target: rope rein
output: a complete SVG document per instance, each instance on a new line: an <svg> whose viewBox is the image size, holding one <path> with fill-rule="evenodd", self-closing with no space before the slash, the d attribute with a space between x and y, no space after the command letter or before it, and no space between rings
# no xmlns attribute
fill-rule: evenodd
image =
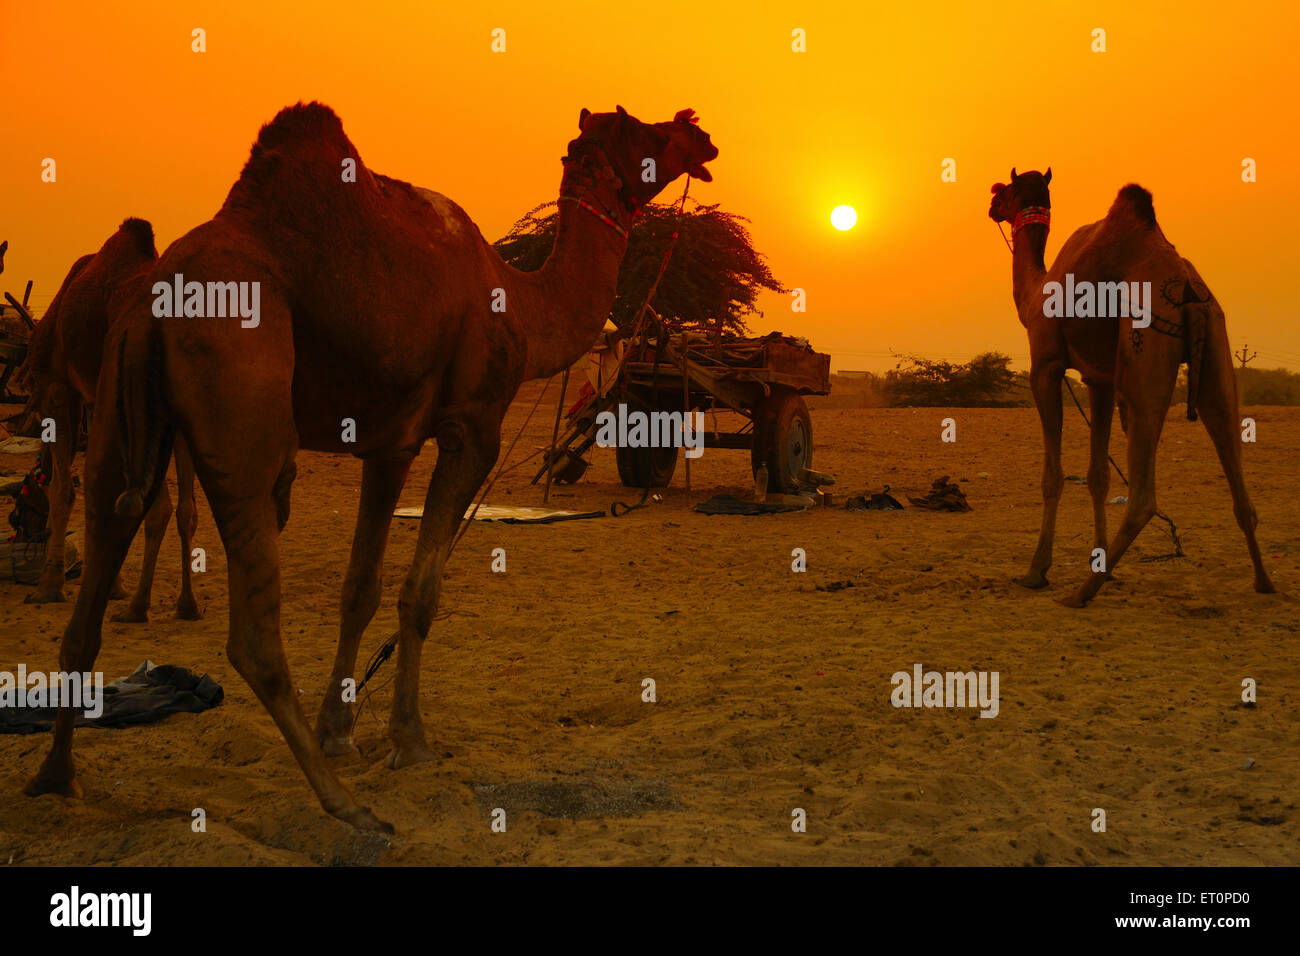
<svg viewBox="0 0 1300 956"><path fill-rule="evenodd" d="M678 205L678 212L670 242L646 297L634 320L631 338L636 338L644 334L644 328L648 323L648 316L653 314L660 333L656 342L655 357L652 370L651 393L657 392L657 379L662 353L667 343L667 327L650 306L666 271L678 239L691 178L687 171L684 189ZM610 508L611 517L620 517L645 506L654 480L653 469L647 468L646 483L639 500L634 506L618 501L612 502ZM614 373L615 378L622 373L631 352L630 348L625 351ZM684 409L684 414L688 414L690 410Z"/></svg>
<svg viewBox="0 0 1300 956"><path fill-rule="evenodd" d="M1032 206L1021 209L1017 214L1012 228L1012 239L1026 224L1039 223L1050 226L1050 211L1047 207ZM1175 550L1174 555L1148 556L1138 560L1144 561L1162 560L1186 557L1176 525L1164 512L1157 510L1154 515L1167 523ZM1074 391L1072 383L1068 376L1062 376L1072 400L1090 431L1092 427L1089 419ZM1107 459L1127 488L1129 481L1107 448ZM1007 238L1002 221L994 220L1009 250L1014 254L1012 242Z"/></svg>
<svg viewBox="0 0 1300 956"><path fill-rule="evenodd" d="M1177 528L1173 520L1161 511L1157 510L1154 515L1167 523L1175 548L1174 555L1156 556L1150 556L1140 559L1144 561L1161 560L1178 557L1185 557ZM1083 409L1073 389L1071 381L1068 377L1063 377L1070 395L1090 431L1091 423L1086 413ZM1109 461L1125 485L1129 486L1128 480L1108 449L1107 456Z"/></svg>
<svg viewBox="0 0 1300 956"><path fill-rule="evenodd" d="M484 501L499 478L524 464L546 449L539 450L507 468L507 461L555 379L553 374L546 382L529 412L499 462L495 472L481 490L469 514L461 516L458 529L443 561L449 560L457 545L467 532ZM666 270L678 237L691 177L687 171L685 187L679 204L677 220L669 246L647 296L636 317L633 336L639 334L654 295ZM400 634L400 629L370 656L362 681L357 686L357 691L363 689L380 668L394 654ZM562 194L558 200L573 202L610 226L625 240L629 232L609 216L579 197L566 196ZM373 690L359 700L352 724L353 729L370 695L390 683L392 678ZM624 504L625 513L643 505L651 487L647 485L639 504L629 507ZM443 619L457 612L450 610L435 615L435 620ZM629 348L620 362L616 374L621 371L631 350ZM656 374L657 370L660 346L656 351Z"/></svg>

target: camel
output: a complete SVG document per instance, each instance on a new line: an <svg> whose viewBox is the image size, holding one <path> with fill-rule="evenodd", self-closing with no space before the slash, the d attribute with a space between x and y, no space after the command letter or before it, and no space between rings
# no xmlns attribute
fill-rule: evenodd
<svg viewBox="0 0 1300 956"><path fill-rule="evenodd" d="M0 274L2 274L4 270L4 257L8 247L8 241L0 242Z"/></svg>
<svg viewBox="0 0 1300 956"><path fill-rule="evenodd" d="M1015 581L1026 588L1046 588L1063 475L1060 462L1062 423L1062 379L1067 368L1077 369L1088 386L1091 408L1090 462L1087 481L1094 507L1094 549L1101 549L1105 560L1064 604L1082 608L1097 593L1133 541L1156 512L1155 455L1181 363L1188 362L1188 419L1200 416L1214 444L1230 488L1236 521L1244 534L1254 568L1256 592L1274 593L1254 534L1258 519L1245 487L1238 436L1238 398L1223 310L1191 263L1179 255L1157 224L1150 192L1133 183L1122 188L1104 219L1076 230L1062 247L1049 272L1043 265L1050 222L1050 167L1046 173L1012 171L1010 184L995 184L989 214L993 221L1013 223L1013 291L1019 317L1028 332L1031 356L1031 388L1043 428L1045 455L1042 485L1044 508L1039 540L1028 573ZM1047 315L1048 282L1065 283L1068 274L1074 283L1150 282L1149 314L1139 317L1054 317ZM1109 486L1108 451L1111 425L1116 401L1127 438L1129 498L1122 524L1107 548L1105 505Z"/></svg>
<svg viewBox="0 0 1300 956"><path fill-rule="evenodd" d="M360 638L380 603L380 570L391 517L414 456L431 437L439 446L412 564L400 591L396 671L386 764L393 770L433 758L418 709L421 650L438 607L444 565L465 512L498 458L502 418L523 380L549 377L574 363L597 339L612 305L629 228L640 207L683 173L707 181L717 150L686 109L671 121L646 125L624 111L594 114L585 109L562 164L559 223L553 252L539 271L523 274L503 262L464 211L445 197L369 171L328 106L302 103L282 111L260 131L244 169L217 215L172 244L126 304L111 341L96 400L121 412L121 427L93 429L88 452L86 502L88 534L85 578L63 639L62 669L88 671L97 656L107 592L146 508L156 493L173 431L184 436L225 547L229 565L229 658L273 717L326 812L363 830L393 831L340 784L325 755L353 752L351 711L342 690L352 680ZM297 701L280 638L279 534L288 520L297 449L356 454L364 463L359 513L341 601L340 641L315 734ZM259 283L260 315L254 327L227 317L155 317L150 288L165 288L179 276L202 283ZM50 751L25 792L80 795L72 754L73 711L61 710Z"/></svg>
<svg viewBox="0 0 1300 956"><path fill-rule="evenodd" d="M109 328L110 302L130 281L140 279L158 259L151 223L137 218L127 218L96 253L82 256L74 263L30 341L28 355L17 380L30 394L28 409L54 421L56 440L46 445L50 460L48 500L50 534L43 571L35 592L26 598L27 603L64 602L65 538L74 496L72 468L84 407L92 408ZM177 618L195 620L201 616L192 592L190 554L197 523L192 467L182 441L177 441L175 451L178 491L177 520L181 541L182 584L176 607ZM153 578L161 542L172 513L172 504L164 481L146 519L146 547L141 579L127 608L112 617L114 621L147 622ZM119 582L111 596L125 596Z"/></svg>

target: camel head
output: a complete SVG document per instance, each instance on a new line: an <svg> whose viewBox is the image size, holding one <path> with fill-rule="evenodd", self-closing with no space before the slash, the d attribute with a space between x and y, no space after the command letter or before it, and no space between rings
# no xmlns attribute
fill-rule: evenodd
<svg viewBox="0 0 1300 956"><path fill-rule="evenodd" d="M0 273L3 273L4 265L3 259L8 247L8 242L4 241L3 243L0 243Z"/></svg>
<svg viewBox="0 0 1300 956"><path fill-rule="evenodd" d="M671 121L652 124L642 123L619 106L614 113L593 113L583 108L579 121L580 135L569 143L568 155L564 158L567 179L577 171L585 174L595 191L609 193L612 208L621 207L620 211L632 215L683 173L704 181L711 181L712 177L704 164L717 157L718 152L707 133L700 129L692 110L681 110Z"/></svg>
<svg viewBox="0 0 1300 956"><path fill-rule="evenodd" d="M1018 175L1013 167L1009 184L996 183L992 188L992 199L988 216L996 222L1015 222L1022 211L1032 209L1050 210L1050 193L1049 189L1052 173L1049 166L1045 174L1033 171Z"/></svg>

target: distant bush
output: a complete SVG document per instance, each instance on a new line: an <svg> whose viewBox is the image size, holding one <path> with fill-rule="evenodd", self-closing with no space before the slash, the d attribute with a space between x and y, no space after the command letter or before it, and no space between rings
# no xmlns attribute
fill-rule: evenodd
<svg viewBox="0 0 1300 956"><path fill-rule="evenodd" d="M1233 369L1236 377L1240 405L1272 405L1287 406L1300 405L1300 375L1284 369L1237 368ZM1186 404L1187 383L1186 368L1181 367L1173 398L1175 404Z"/></svg>
<svg viewBox="0 0 1300 956"><path fill-rule="evenodd" d="M1240 403L1244 405L1300 405L1300 375L1283 369L1266 369L1238 368L1236 372Z"/></svg>
<svg viewBox="0 0 1300 956"><path fill-rule="evenodd" d="M959 364L930 360L914 356L905 356L885 377L884 382L890 405L921 407L1020 407L1031 403L1023 390L1023 379L1010 369L1011 358L1003 353L990 352L977 355L969 363Z"/></svg>
<svg viewBox="0 0 1300 956"><path fill-rule="evenodd" d="M882 376L867 372L832 376L832 393L824 407L1025 407L1033 404L1027 372L1009 370L1010 357L998 353L986 353L964 364L928 360L908 355L891 371ZM1235 368L1240 405L1244 406L1267 405L1300 405L1300 375L1283 369ZM1185 366L1180 369L1172 400L1173 405L1186 405L1187 379ZM1087 386L1072 379L1075 394L1084 408L1088 408ZM1063 382L1062 386L1063 404L1069 408L1073 404Z"/></svg>

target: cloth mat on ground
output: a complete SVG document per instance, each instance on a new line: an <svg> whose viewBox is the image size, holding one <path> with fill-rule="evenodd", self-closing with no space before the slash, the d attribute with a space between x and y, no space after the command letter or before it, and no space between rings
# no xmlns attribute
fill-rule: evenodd
<svg viewBox="0 0 1300 956"><path fill-rule="evenodd" d="M472 507L466 511L465 517L474 516L477 521L494 521L512 524L543 524L561 521L603 517L605 511L583 512L519 506L501 506L481 505L475 515ZM394 512L395 517L420 518L423 514L423 507L397 508Z"/></svg>
<svg viewBox="0 0 1300 956"><path fill-rule="evenodd" d="M704 502L698 504L693 508L697 512L710 515L753 515L799 511L806 510L805 506L789 504L761 502L741 499L729 494L716 495Z"/></svg>
<svg viewBox="0 0 1300 956"><path fill-rule="evenodd" d="M219 705L225 696L222 687L207 675L198 678L186 668L172 665L155 665L147 659L129 676L121 678L103 687L102 715L92 719L83 714L77 717L74 725L108 728L121 728L155 722L173 713L197 713ZM51 731L58 709L54 707L26 707L0 706L0 733L26 734Z"/></svg>

